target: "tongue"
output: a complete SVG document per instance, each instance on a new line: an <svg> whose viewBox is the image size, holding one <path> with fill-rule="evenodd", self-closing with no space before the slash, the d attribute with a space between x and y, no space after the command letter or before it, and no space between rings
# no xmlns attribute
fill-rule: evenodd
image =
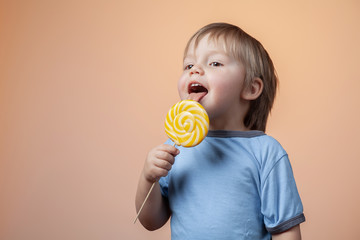
<svg viewBox="0 0 360 240"><path fill-rule="evenodd" d="M198 102L208 93L206 92L200 92L196 93L192 92L194 93L190 93L188 97L188 100L193 100Z"/></svg>

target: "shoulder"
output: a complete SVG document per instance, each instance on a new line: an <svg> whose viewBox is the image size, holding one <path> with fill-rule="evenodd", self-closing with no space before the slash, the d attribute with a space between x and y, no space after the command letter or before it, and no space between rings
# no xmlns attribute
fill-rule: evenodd
<svg viewBox="0 0 360 240"><path fill-rule="evenodd" d="M264 135L253 138L253 151L256 158L259 163L262 167L261 167L263 171L269 170L273 168L281 159L287 158L287 153L286 151L280 143L276 139L271 136L264 134Z"/></svg>
<svg viewBox="0 0 360 240"><path fill-rule="evenodd" d="M273 154L277 155L278 154L282 156L287 153L283 147L280 143L278 143L280 142L273 137L265 134L263 135L256 138L256 139L259 145L259 148L264 152L268 154Z"/></svg>
<svg viewBox="0 0 360 240"><path fill-rule="evenodd" d="M260 164L263 164L265 160L272 159L278 159L287 154L286 152L279 142L274 138L268 135L261 131L245 131L244 132L238 131L209 131L206 141L211 142L218 149L220 145L224 145L225 148L231 148L237 151L243 150L254 156L258 160Z"/></svg>

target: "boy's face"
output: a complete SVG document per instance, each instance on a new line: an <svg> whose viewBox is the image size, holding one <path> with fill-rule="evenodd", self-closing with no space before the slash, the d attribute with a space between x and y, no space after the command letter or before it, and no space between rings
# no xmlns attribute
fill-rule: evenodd
<svg viewBox="0 0 360 240"><path fill-rule="evenodd" d="M245 68L241 63L225 52L224 42L221 38L217 41L209 40L207 35L199 41L198 46L194 50L194 43L192 42L186 55L184 61L183 73L178 82L178 89L181 100L190 99L200 102L206 110L209 116L210 122L210 129L214 130L218 129L229 130L245 130L243 124L243 118L248 108L248 102L243 100L241 96L245 75Z"/></svg>

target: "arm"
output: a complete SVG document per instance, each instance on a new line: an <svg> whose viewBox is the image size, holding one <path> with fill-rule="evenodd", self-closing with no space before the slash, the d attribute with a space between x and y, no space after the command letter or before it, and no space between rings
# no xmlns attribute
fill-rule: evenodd
<svg viewBox="0 0 360 240"><path fill-rule="evenodd" d="M301 240L301 236L300 225L298 225L284 232L277 234L272 235L272 239L275 240Z"/></svg>
<svg viewBox="0 0 360 240"><path fill-rule="evenodd" d="M171 214L167 201L161 194L160 187L157 181L160 177L166 176L174 163L174 158L180 151L173 146L164 144L154 148L150 151L145 162L139 181L135 200L136 210L138 212L153 183L156 182L154 187L146 203L143 208L139 218L140 221L145 228L149 230L155 230L163 226L169 218Z"/></svg>

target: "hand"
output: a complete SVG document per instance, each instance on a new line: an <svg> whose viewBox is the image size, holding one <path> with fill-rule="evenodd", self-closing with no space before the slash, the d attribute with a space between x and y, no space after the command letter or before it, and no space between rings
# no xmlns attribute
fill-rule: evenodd
<svg viewBox="0 0 360 240"><path fill-rule="evenodd" d="M178 149L173 146L165 144L163 144L154 148L149 152L144 165L143 174L146 180L153 183L157 181L162 177L166 176L174 163L175 159L175 156L179 154L180 153Z"/></svg>

